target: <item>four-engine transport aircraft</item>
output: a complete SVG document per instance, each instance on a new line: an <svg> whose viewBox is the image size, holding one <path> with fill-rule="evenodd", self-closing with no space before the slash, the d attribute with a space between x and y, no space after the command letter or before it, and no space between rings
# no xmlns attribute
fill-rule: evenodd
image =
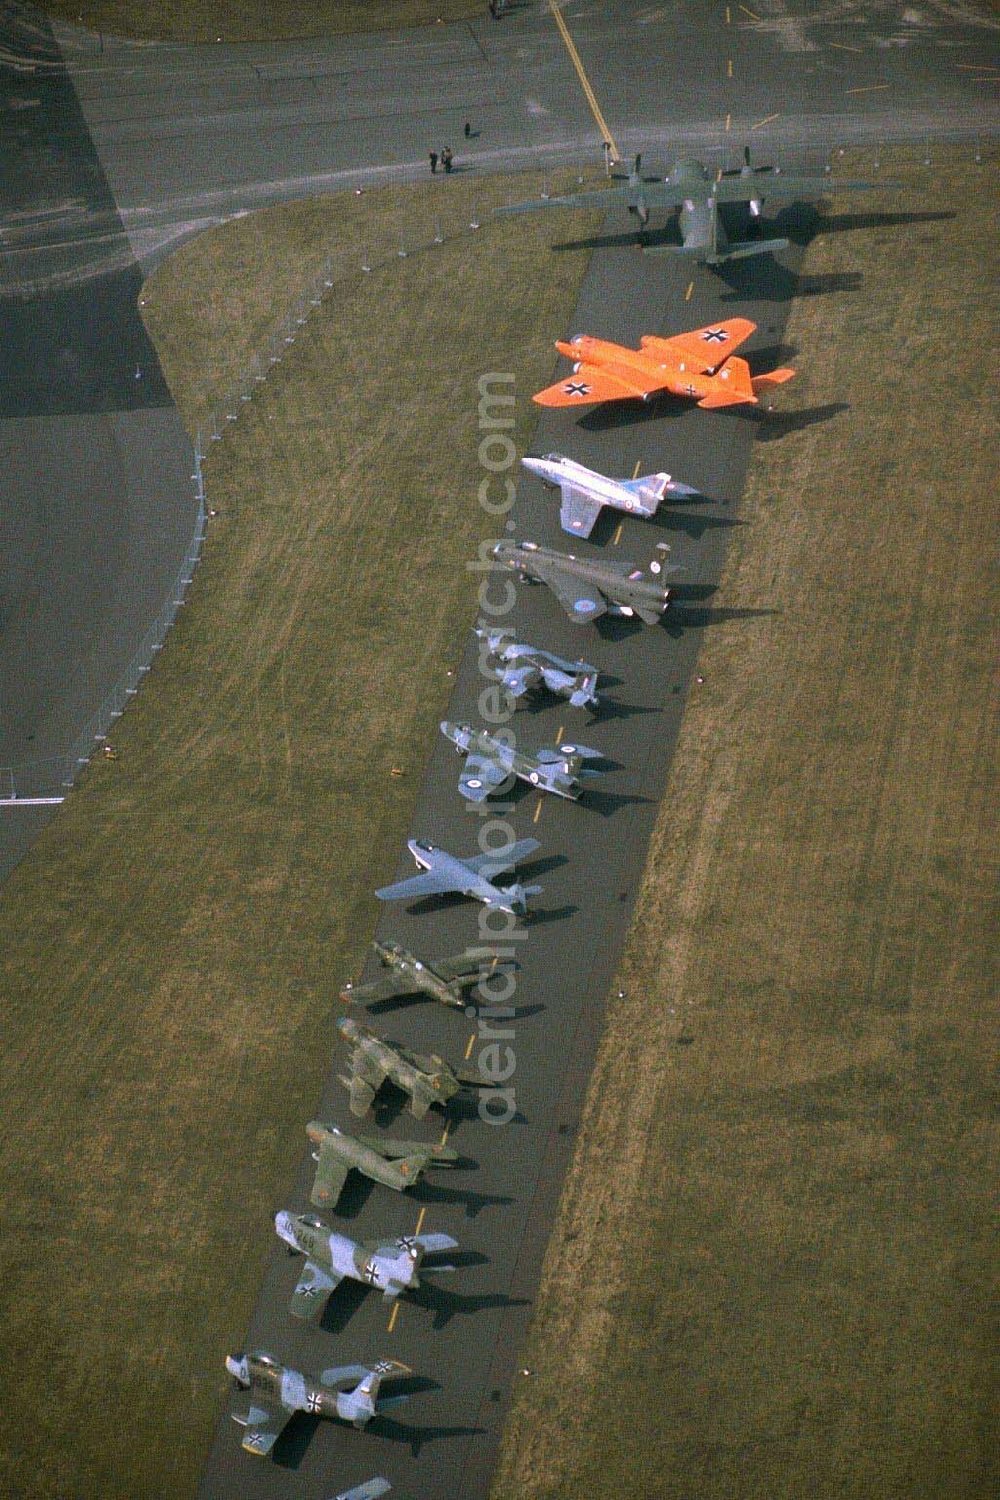
<svg viewBox="0 0 1000 1500"><path fill-rule="evenodd" d="M750 319L734 318L669 337L644 335L637 350L586 335L577 335L569 342L557 341L555 347L573 362L573 373L532 397L540 405L552 407L583 405L633 398L647 402L661 392L695 399L701 408L717 408L757 402L759 394L792 379L796 371L784 368L752 377L746 360L732 354L757 328Z"/></svg>
<svg viewBox="0 0 1000 1500"><path fill-rule="evenodd" d="M298 1319L313 1319L321 1313L330 1295L346 1277L382 1291L384 1298L393 1299L403 1291L420 1286L419 1270L425 1256L458 1248L458 1242L446 1234L438 1233L389 1236L359 1242L336 1232L315 1215L298 1215L282 1209L275 1215L275 1231L291 1253L306 1256L302 1273L291 1298L290 1311ZM436 1264L432 1269L439 1272L452 1271L454 1266Z"/></svg>
<svg viewBox="0 0 1000 1500"><path fill-rule="evenodd" d="M598 670L588 663L567 659L526 642L519 642L512 631L476 628L475 633L487 649L480 652L480 667L484 674L493 676L515 700L542 686L555 695L566 698L573 707L589 707L595 711L600 705L596 690Z"/></svg>
<svg viewBox="0 0 1000 1500"><path fill-rule="evenodd" d="M496 876L512 869L521 861L540 847L538 839L529 838L514 842L499 850L462 859L429 842L417 839L408 839L408 846L421 873L375 891L376 896L383 900L415 900L433 895L455 893L470 897L514 915L524 915L527 910L527 897L542 893L538 885L524 886L516 882L506 888L493 883Z"/></svg>
<svg viewBox="0 0 1000 1500"><path fill-rule="evenodd" d="M459 782L459 792L470 801L480 802L499 789L512 777L517 777L538 789L569 799L578 799L583 791L585 778L599 777L601 772L583 767L584 760L602 758L602 752L582 745L565 743L556 747L545 747L535 750L515 746L483 729L477 731L473 726L443 721L440 726L442 732L466 758Z"/></svg>
<svg viewBox="0 0 1000 1500"><path fill-rule="evenodd" d="M233 1420L245 1428L243 1450L261 1456L268 1455L289 1420L298 1410L347 1422L361 1429L382 1412L405 1401L408 1397L379 1398L382 1381L411 1374L411 1369L397 1360L383 1360L371 1366L357 1365L327 1369L316 1377L279 1364L271 1355L261 1350L226 1356L225 1365L240 1389L249 1391L249 1405L231 1413Z"/></svg>
<svg viewBox="0 0 1000 1500"><path fill-rule="evenodd" d="M652 209L679 210L678 223L682 243L651 245L650 252L689 256L702 263L713 265L787 249L787 237L730 242L719 211L722 206L746 204L754 221L762 217L765 200L789 202L814 200L831 194L896 186L888 182L834 179L831 175L786 172L777 167L752 167L749 148L744 149L744 165L737 171L718 172L693 159L679 159L665 178L641 175L641 155L636 155L631 172L619 187L538 199L497 208L495 213L518 213L553 207L608 208L622 203L645 230Z"/></svg>
<svg viewBox="0 0 1000 1500"><path fill-rule="evenodd" d="M627 479L608 478L563 455L552 453L539 457L527 456L522 458L523 466L550 487L561 489L560 521L563 531L588 538L604 506L646 519L654 517L661 502L667 498L686 499L699 493L696 489L673 479L670 474L663 472Z"/></svg>
<svg viewBox="0 0 1000 1500"><path fill-rule="evenodd" d="M647 624L655 624L669 606L670 590L662 582L663 563L657 555L644 571L629 562L608 561L598 558L581 558L545 547L533 542L500 540L493 549L493 555L501 565L518 573L525 582L544 583L550 588L574 623L588 623L607 613L628 617L636 616ZM657 544L657 553L668 551L666 544Z"/></svg>
<svg viewBox="0 0 1000 1500"><path fill-rule="evenodd" d="M338 1080L350 1091L350 1112L359 1119L366 1114L383 1084L388 1080L410 1098L409 1109L416 1119L423 1119L431 1105L445 1106L452 1097L464 1088L481 1088L490 1086L477 1070L462 1064L454 1068L437 1054L421 1055L402 1045L382 1038L375 1031L350 1017L343 1017L337 1024L337 1030L349 1053L347 1075L338 1075Z"/></svg>
<svg viewBox="0 0 1000 1500"><path fill-rule="evenodd" d="M421 960L396 941L379 942L377 938L371 943L383 967L390 971L373 981L357 985L347 982L339 995L345 1003L371 1003L399 996L424 994L440 1003L463 1010L468 1003L464 991L498 971L509 972L516 966L509 961L498 962L497 955L484 948L469 950L451 957L433 960Z"/></svg>
<svg viewBox="0 0 1000 1500"><path fill-rule="evenodd" d="M317 1166L310 1201L321 1208L336 1204L351 1169L355 1169L377 1182L401 1192L417 1183L425 1170L434 1165L449 1165L458 1162L458 1154L452 1147L411 1140L396 1140L383 1136L351 1135L335 1125L313 1120L307 1125L306 1130Z"/></svg>

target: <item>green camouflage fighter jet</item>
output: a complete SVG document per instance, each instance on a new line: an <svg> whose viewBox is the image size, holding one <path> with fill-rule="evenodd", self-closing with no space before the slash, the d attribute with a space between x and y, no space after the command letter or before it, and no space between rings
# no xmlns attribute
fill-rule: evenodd
<svg viewBox="0 0 1000 1500"><path fill-rule="evenodd" d="M314 1120L306 1126L307 1136L314 1147L313 1156L318 1165L309 1201L321 1208L334 1205L339 1197L351 1169L356 1169L373 1180L397 1191L403 1191L417 1183L424 1171L433 1165L453 1164L458 1161L458 1153L451 1147L412 1140L396 1140L379 1136L352 1136L334 1125Z"/></svg>
<svg viewBox="0 0 1000 1500"><path fill-rule="evenodd" d="M496 214L518 213L553 207L607 208L622 204L645 230L652 210L679 211L680 245L658 244L651 247L652 252L688 256L709 266L781 250L789 246L786 238L758 239L732 243L719 216L721 206L746 205L752 220L761 220L766 200L788 202L814 200L836 193L899 187L899 183L836 179L828 174L786 172L777 167L753 167L747 146L742 167L734 171L714 171L698 160L679 159L665 178L641 175L641 156L637 154L631 171L618 187L528 201L495 209Z"/></svg>
<svg viewBox="0 0 1000 1500"><path fill-rule="evenodd" d="M319 1416L338 1419L362 1430L375 1416L407 1399L406 1395L380 1399L380 1386L384 1380L411 1374L410 1368L395 1360L382 1360L373 1365L358 1365L327 1369L315 1377L281 1365L265 1350L226 1356L225 1364L239 1390L248 1392L248 1400L231 1413L233 1420L244 1428L243 1450L262 1457L270 1453L285 1426L296 1412L303 1411Z"/></svg>
<svg viewBox="0 0 1000 1500"><path fill-rule="evenodd" d="M391 972L369 983L345 985L339 997L346 1003L370 1003L396 997L424 994L445 1005L462 1009L466 1006L465 990L496 972L510 972L515 966L510 962L499 963L496 954L485 948L467 950L460 954L431 961L419 959L396 941L382 943L375 940L372 945L383 967Z"/></svg>
<svg viewBox="0 0 1000 1500"><path fill-rule="evenodd" d="M666 567L658 554L643 571L628 562L609 561L595 557L582 558L528 541L500 540L491 552L499 566L516 572L524 583L546 583L574 623L588 623L607 613L628 617L636 616L647 624L655 624L668 607L671 595L661 578ZM670 548L661 542L656 550L659 555Z"/></svg>
<svg viewBox="0 0 1000 1500"><path fill-rule="evenodd" d="M423 1119L431 1105L443 1106L464 1087L487 1087L487 1082L477 1070L460 1065L454 1069L437 1054L421 1055L400 1044L386 1041L370 1028L347 1016L337 1022L337 1030L349 1050L349 1076L338 1074L338 1079L350 1092L350 1111L356 1117L361 1118L366 1114L383 1083L388 1080L410 1097L409 1109L416 1119Z"/></svg>

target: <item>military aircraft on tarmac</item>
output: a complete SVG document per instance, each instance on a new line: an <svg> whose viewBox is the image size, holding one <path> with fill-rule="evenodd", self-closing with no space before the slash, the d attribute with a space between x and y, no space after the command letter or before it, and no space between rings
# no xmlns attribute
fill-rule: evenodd
<svg viewBox="0 0 1000 1500"><path fill-rule="evenodd" d="M641 175L641 155L636 154L631 172L620 186L596 191L537 199L497 208L495 213L518 213L553 207L606 208L623 203L645 230L652 209L677 210L681 245L655 244L650 252L686 255L710 265L782 250L789 246L786 238L757 239L733 243L729 239L719 211L724 205L747 204L752 219L760 219L767 199L786 202L816 199L835 193L897 186L893 183L835 179L829 174L806 174L783 172L779 167L752 167L749 147L744 149L744 165L736 171L713 171L699 160L679 159L665 178Z"/></svg>
<svg viewBox="0 0 1000 1500"><path fill-rule="evenodd" d="M588 537L604 506L643 518L654 517L661 502L666 498L686 499L699 493L696 489L672 479L669 474L661 472L628 480L608 478L564 456L553 453L538 457L524 456L522 465L550 487L558 487L561 492L560 526L568 533Z"/></svg>
<svg viewBox="0 0 1000 1500"><path fill-rule="evenodd" d="M538 840L528 837L496 851L461 859L426 841L415 839L408 840L408 846L421 873L375 891L376 896L383 900L413 900L437 894L459 893L515 915L523 915L527 909L527 897L541 893L540 886L524 886L516 882L506 888L493 883L494 877L511 869L541 846Z"/></svg>
<svg viewBox="0 0 1000 1500"><path fill-rule="evenodd" d="M420 1287L419 1270L425 1256L458 1248L457 1242L447 1234L416 1234L361 1241L337 1233L315 1215L297 1215L283 1209L275 1215L275 1231L288 1247L289 1254L303 1254L306 1258L301 1276L291 1298L290 1312L299 1319L311 1319L321 1313L330 1295L345 1277L379 1289L386 1299L393 1299L406 1289ZM438 1265L430 1269L441 1272L454 1271L454 1266Z"/></svg>
<svg viewBox="0 0 1000 1500"><path fill-rule="evenodd" d="M418 1182L423 1172L432 1166L452 1164L458 1161L458 1153L451 1147L412 1140L395 1140L381 1136L352 1136L333 1125L314 1120L305 1127L317 1165L310 1201L320 1208L336 1203L352 1168L380 1183L397 1191L402 1191Z"/></svg>
<svg viewBox="0 0 1000 1500"><path fill-rule="evenodd" d="M543 686L555 695L567 698L571 706L597 708L599 704L596 688L598 673L596 668L582 661L573 662L528 643L519 643L511 631L476 629L475 633L487 648L480 652L480 667L483 672L496 678L513 698L520 698L533 689Z"/></svg>
<svg viewBox="0 0 1000 1500"><path fill-rule="evenodd" d="M420 960L394 940L384 944L374 939L372 946L389 973L373 981L357 985L346 983L339 996L346 1003L370 1003L398 996L424 994L448 1006L464 1009L467 1003L464 991L496 972L509 972L515 967L511 961L498 962L497 955L486 948L468 950L452 957L433 960Z"/></svg>
<svg viewBox="0 0 1000 1500"><path fill-rule="evenodd" d="M701 408L717 408L757 402L759 395L794 377L795 371L786 367L752 377L746 360L732 354L756 329L756 324L745 318L736 318L668 337L644 335L637 350L585 335L576 335L570 342L556 341L556 348L573 361L572 378L561 380L532 397L539 405L555 407L582 405L632 398L648 401L661 392L695 399Z"/></svg>
<svg viewBox="0 0 1000 1500"><path fill-rule="evenodd" d="M333 1500L379 1500L391 1491L393 1485L385 1478L379 1475L333 1497Z"/></svg>
<svg viewBox="0 0 1000 1500"><path fill-rule="evenodd" d="M442 732L466 758L459 782L459 792L470 801L480 802L504 785L510 777L516 777L537 788L568 799L578 799L584 789L584 778L599 777L600 772L582 768L584 760L602 758L602 752L580 745L566 743L554 748L545 747L535 750L515 747L485 730L476 730L472 726L443 721L440 726Z"/></svg>
<svg viewBox="0 0 1000 1500"><path fill-rule="evenodd" d="M350 1050L348 1064L349 1076L338 1075L338 1079L350 1092L350 1112L359 1119L366 1114L386 1079L410 1097L409 1109L416 1119L423 1119L432 1105L445 1106L452 1097L466 1087L488 1087L489 1083L475 1069L462 1065L454 1068L436 1054L421 1055L398 1043L387 1041L370 1028L348 1016L337 1022L337 1032Z"/></svg>
<svg viewBox="0 0 1000 1500"><path fill-rule="evenodd" d="M224 1364L241 1390L250 1392L249 1406L232 1413L233 1420L246 1429L242 1445L245 1451L261 1456L268 1455L285 1426L297 1410L340 1420L362 1429L381 1412L406 1400L406 1396L379 1398L382 1381L412 1373L407 1366L395 1360L383 1360L372 1366L358 1365L327 1369L315 1377L281 1365L263 1350L227 1356Z"/></svg>
<svg viewBox="0 0 1000 1500"><path fill-rule="evenodd" d="M595 620L607 612L628 617L637 616L647 624L654 624L669 606L670 590L660 581L664 565L658 556L653 558L645 572L629 563L577 557L550 549L533 542L500 540L493 549L493 555L501 565L519 573L524 582L546 583L575 624ZM658 553L670 550L661 542L656 549Z"/></svg>

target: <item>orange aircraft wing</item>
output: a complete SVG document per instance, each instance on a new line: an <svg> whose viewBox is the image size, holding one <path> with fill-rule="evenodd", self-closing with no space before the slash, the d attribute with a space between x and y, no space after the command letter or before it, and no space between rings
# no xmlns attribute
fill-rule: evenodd
<svg viewBox="0 0 1000 1500"><path fill-rule="evenodd" d="M684 333L663 338L647 335L642 338L641 346L644 351L665 350L693 361L697 370L702 373L719 367L756 329L756 324L748 319L734 318Z"/></svg>
<svg viewBox="0 0 1000 1500"><path fill-rule="evenodd" d="M535 395L532 400L541 405L551 407L581 406L615 400L642 397L665 388L665 382L650 377L648 385L638 371L635 384L598 366L581 363L576 371Z"/></svg>

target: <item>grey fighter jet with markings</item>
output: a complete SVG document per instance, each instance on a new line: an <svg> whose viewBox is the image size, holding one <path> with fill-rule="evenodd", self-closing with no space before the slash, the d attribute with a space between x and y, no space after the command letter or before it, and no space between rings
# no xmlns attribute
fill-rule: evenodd
<svg viewBox="0 0 1000 1500"><path fill-rule="evenodd" d="M411 1374L411 1369L397 1360L383 1360L373 1365L357 1365L326 1369L317 1377L283 1366L263 1350L226 1356L225 1366L240 1389L249 1392L249 1404L231 1413L233 1420L244 1428L243 1450L262 1457L268 1455L290 1418L299 1411L341 1420L361 1430L375 1417L408 1397L380 1398L382 1381Z"/></svg>
<svg viewBox="0 0 1000 1500"><path fill-rule="evenodd" d="M372 945L387 973L370 982L356 985L348 982L339 996L346 1003L370 1003L399 996L424 994L445 1005L464 1010L467 1003L464 991L497 972L510 972L515 965L507 961L498 962L497 955L486 948L471 949L452 957L422 961L394 940L384 943L374 940Z"/></svg>
<svg viewBox="0 0 1000 1500"><path fill-rule="evenodd" d="M313 1319L321 1313L330 1295L346 1277L382 1291L384 1298L392 1300L405 1290L420 1287L419 1271L425 1256L459 1248L457 1242L448 1235L439 1233L390 1236L360 1242L335 1232L315 1215L297 1215L283 1209L275 1215L275 1231L291 1253L306 1256L302 1274L291 1298L290 1311L298 1319ZM436 1265L427 1269L446 1273L455 1269L449 1265Z"/></svg>
<svg viewBox="0 0 1000 1500"><path fill-rule="evenodd" d="M596 667L582 661L572 661L528 643L520 643L511 631L476 629L475 633L486 649L480 651L480 667L484 674L492 676L517 700L536 688L543 687L555 695L566 698L573 707L589 707L595 710L600 706L596 690L598 675Z"/></svg>
<svg viewBox="0 0 1000 1500"><path fill-rule="evenodd" d="M664 499L686 499L699 493L696 489L673 479L669 473L661 472L629 480L609 478L559 454L553 453L538 457L526 456L522 458L523 466L550 487L561 489L560 521L563 531L588 538L604 506L645 519L653 518Z"/></svg>
<svg viewBox="0 0 1000 1500"><path fill-rule="evenodd" d="M541 893L540 886L524 886L516 882L506 887L493 884L495 877L510 870L540 847L539 840L528 838L510 844L499 850L462 859L429 842L417 839L408 839L408 846L421 873L375 891L376 896L383 900L416 900L433 895L455 893L479 900L486 905L517 915L526 914L528 897Z"/></svg>
<svg viewBox="0 0 1000 1500"><path fill-rule="evenodd" d="M373 1180L397 1191L403 1191L417 1183L423 1173L431 1166L452 1164L458 1161L458 1154L452 1147L411 1140L396 1140L381 1136L351 1135L334 1125L315 1120L307 1124L306 1131L317 1166L310 1201L321 1208L336 1204L351 1169L356 1169Z"/></svg>
<svg viewBox="0 0 1000 1500"><path fill-rule="evenodd" d="M749 148L744 149L744 165L736 171L716 172L697 160L678 160L665 178L641 175L641 155L635 157L632 170L620 186L602 190L534 200L495 209L495 213L517 213L552 207L607 208L622 203L645 230L653 209L679 210L678 223L681 239L680 245L656 244L650 252L689 256L709 266L781 250L789 246L786 238L756 239L736 243L730 242L720 216L720 206L746 204L752 219L762 218L765 200L789 202L817 199L833 193L895 187L897 183L836 179L828 174L803 174L752 166Z"/></svg>
<svg viewBox="0 0 1000 1500"><path fill-rule="evenodd" d="M585 746L567 743L535 750L515 746L484 730L477 730L469 725L443 721L440 726L442 732L466 758L459 782L459 792L468 800L479 803L515 776L538 789L569 799L578 799L585 788L585 779L600 776L600 772L582 767L585 760L602 758L602 752Z"/></svg>
<svg viewBox="0 0 1000 1500"><path fill-rule="evenodd" d="M517 572L524 582L543 583L549 587L574 623L588 623L607 613L629 617L636 616L647 624L655 624L668 607L671 595L662 580L664 564L658 554L644 571L630 563L578 557L572 554L562 553L530 541L500 540L493 549L493 556L501 567ZM670 549L661 542L655 551L660 554Z"/></svg>
<svg viewBox="0 0 1000 1500"><path fill-rule="evenodd" d="M423 1119L432 1105L446 1106L449 1100L466 1087L489 1087L488 1083L476 1069L461 1065L453 1067L437 1054L421 1055L400 1044L383 1039L374 1030L350 1017L344 1017L337 1024L337 1031L349 1050L348 1075L338 1075L338 1081L350 1091L350 1112L359 1119L366 1114L379 1090L387 1080L410 1097L409 1109L416 1119Z"/></svg>

